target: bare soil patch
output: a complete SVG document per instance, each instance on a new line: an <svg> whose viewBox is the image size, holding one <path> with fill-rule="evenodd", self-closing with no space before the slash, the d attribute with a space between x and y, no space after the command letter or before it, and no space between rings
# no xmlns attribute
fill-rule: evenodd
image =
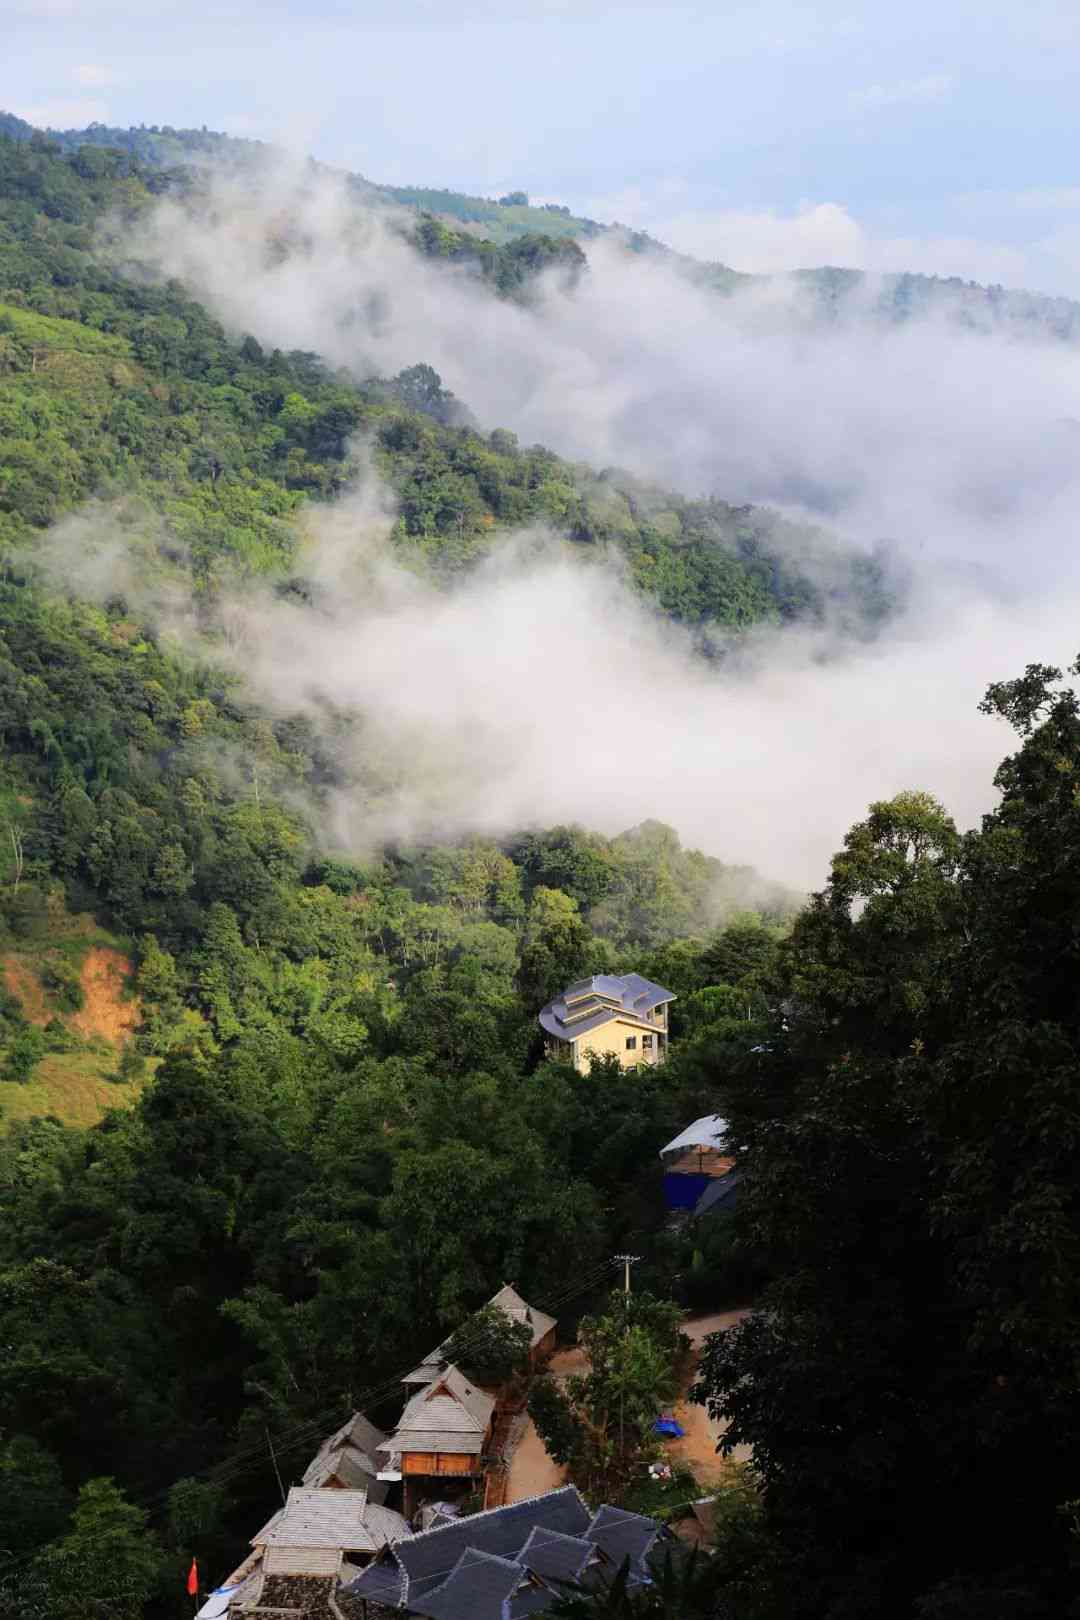
<svg viewBox="0 0 1080 1620"><path fill-rule="evenodd" d="M52 1016L41 982L27 962L15 955L7 955L2 960L3 979L6 989L19 1000L23 1015L32 1025L44 1026Z"/></svg>
<svg viewBox="0 0 1080 1620"><path fill-rule="evenodd" d="M123 1043L139 1020L140 1012L137 1000L124 996L132 965L120 951L108 947L92 946L83 961L80 978L85 998L85 1005L70 1021L72 1027L85 1037L101 1036L115 1044Z"/></svg>

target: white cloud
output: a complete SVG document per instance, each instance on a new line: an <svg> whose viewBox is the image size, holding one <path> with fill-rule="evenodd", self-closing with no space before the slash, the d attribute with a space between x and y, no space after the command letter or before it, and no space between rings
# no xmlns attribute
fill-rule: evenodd
<svg viewBox="0 0 1080 1620"><path fill-rule="evenodd" d="M888 84L877 84L852 92L850 99L853 106L866 110L940 102L945 100L951 92L953 85L952 76L945 74L933 74Z"/></svg>
<svg viewBox="0 0 1080 1620"><path fill-rule="evenodd" d="M1038 661L1071 657L1080 602L1073 519L1080 494L1080 356L1071 346L1028 342L1009 329L976 336L931 319L883 330L852 311L824 329L809 323L784 282L728 299L692 285L666 262L627 254L612 240L589 244L590 270L572 297L550 287L536 309L495 300L472 280L424 261L378 220L358 215L334 181L312 187L298 172L223 186L197 220L171 199L158 206L138 247L167 275L179 275L234 328L281 347L317 350L362 377L427 360L489 427L499 425L598 465L621 465L684 490L825 510L854 541L892 537L928 586L905 620L872 646L851 648L825 633L764 633L722 674L694 662L680 633L657 625L612 573L572 568L557 556L493 565L445 597L408 581L351 587L341 565L354 545L381 544L387 521L340 508L323 534L321 569L336 570L327 605L313 620L286 604L258 606L241 667L274 704L354 704L368 715L399 776L391 802L379 809L343 801L341 827L350 839L438 824L494 830L524 819L581 819L608 831L656 814L714 853L796 881L819 882L828 855L869 800L914 784L938 792L966 823L994 800L990 777L1009 735L973 712L984 685ZM798 228L814 238L853 228L849 215L815 208ZM649 742L646 765L625 769L625 716ZM267 251L284 218L294 231L291 257Z"/></svg>
<svg viewBox="0 0 1080 1620"><path fill-rule="evenodd" d="M688 210L657 219L647 228L677 250L708 260L717 260L744 272L769 273L822 264L862 267L866 258L864 231L841 204L830 202L806 204L790 215L768 210L756 211L722 210L717 212Z"/></svg>

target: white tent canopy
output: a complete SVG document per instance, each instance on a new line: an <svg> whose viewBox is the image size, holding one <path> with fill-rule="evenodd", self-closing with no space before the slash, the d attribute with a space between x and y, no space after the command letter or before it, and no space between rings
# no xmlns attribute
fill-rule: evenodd
<svg viewBox="0 0 1080 1620"><path fill-rule="evenodd" d="M687 1127L660 1150L660 1159L692 1149L723 1150L726 1145L727 1121L717 1115L708 1115L700 1118Z"/></svg>

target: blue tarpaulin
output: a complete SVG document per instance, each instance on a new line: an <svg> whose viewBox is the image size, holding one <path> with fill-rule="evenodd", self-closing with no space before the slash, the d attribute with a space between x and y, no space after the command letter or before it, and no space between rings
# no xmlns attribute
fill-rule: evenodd
<svg viewBox="0 0 1080 1620"><path fill-rule="evenodd" d="M666 1437L675 1438L684 1437L685 1431L675 1418L658 1418L654 1425L654 1431Z"/></svg>

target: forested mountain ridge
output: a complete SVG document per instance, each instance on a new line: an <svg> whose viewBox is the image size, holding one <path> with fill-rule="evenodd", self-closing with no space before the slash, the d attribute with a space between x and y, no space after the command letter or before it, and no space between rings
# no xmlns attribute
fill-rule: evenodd
<svg viewBox="0 0 1080 1620"><path fill-rule="evenodd" d="M735 1521L725 1513L703 1614L745 1620L1058 1620L1076 1610L1078 1296L1076 918L1080 879L1080 702L1041 666L990 691L987 707L1021 734L999 774L1001 808L965 837L927 794L902 793L851 830L824 889L790 928L789 896L767 894L754 915L731 917L741 878L652 821L612 839L570 825L351 858L315 835L320 796L342 785L331 736L301 716L263 711L237 678L171 648L141 604L116 587L80 597L91 537L140 546L207 624L228 587L258 581L303 595L295 516L348 487L359 433L396 498L394 557L452 588L519 523L544 520L577 559L611 546L648 603L695 629L710 653L733 626L846 612L864 634L891 605L881 571L763 513L682 499L476 429L425 364L360 384L308 354L270 352L226 332L190 297L99 256L98 219L136 214L180 179L101 148L63 156L36 142L0 141L0 955L50 971L49 1006L76 992L58 939L84 909L113 926L106 947L130 953L139 1022L117 1085L158 1067L135 1101L84 1131L55 1116L18 1120L0 1138L0 1605L3 1620L181 1615L190 1557L216 1583L278 1500L271 1451L290 1480L355 1404L378 1408L405 1370L509 1277L571 1332L575 1314L610 1277L612 1251L641 1253L639 1282L708 1310L764 1287L761 1311L709 1345L702 1394L755 1454L759 1492ZM535 1009L577 976L632 968L674 991L671 1056L663 1070L576 1072L542 1060ZM744 1188L737 1219L673 1230L662 1205L657 1147L697 1114L729 1118ZM422 220L419 252L475 256L496 297L528 297L533 241L512 255ZM29 1023L23 994L0 997L0 1050L9 1085L21 1085L66 1031Z"/></svg>
<svg viewBox="0 0 1080 1620"><path fill-rule="evenodd" d="M691 280L725 293L777 286L787 288L803 317L828 323L845 318L870 319L892 325L931 315L974 331L1004 329L1019 335L1073 343L1080 340L1080 304L1073 299L950 277L908 272L874 274L844 267L820 266L772 276L742 272L720 262L704 262L673 251L646 232L574 215L560 204L529 205L525 192L515 192L496 200L425 186L391 186L350 175L359 199L395 204L430 216L454 232L501 246L525 235L575 239L585 243L615 231L631 252L659 254L680 266ZM88 145L126 151L148 166L167 169L194 163L243 164L258 160L273 149L263 143L207 130L177 130L167 126L123 128L92 124L83 130L47 131L48 139L69 154ZM0 133L25 142L43 135L23 120L0 111Z"/></svg>
<svg viewBox="0 0 1080 1620"><path fill-rule="evenodd" d="M573 555L617 547L648 601L702 630L826 612L827 592L771 548L777 520L600 476L498 431L481 435L425 365L360 386L308 354L265 353L252 339L233 339L180 288L121 271L98 253L100 218L135 214L175 181L120 154L0 140L0 963L0 1061L7 1086L29 1084L73 1037L63 1017L33 1018L33 980L46 1013L78 991L60 943L82 913L100 918L131 962L133 1033L117 1059L117 1108L87 1132L50 1113L7 1121L0 1144L0 1525L0 1612L73 1617L99 1578L121 1614L175 1611L173 1566L196 1551L214 1579L232 1567L268 1504L261 1427L272 1424L290 1475L307 1460L294 1430L317 1441L364 1389L380 1388L511 1276L540 1304L565 1292L568 1266L588 1296L624 1235L662 1224L656 1146L709 1100L705 1053L746 1043L792 897L776 890L752 917L718 928L744 901L744 878L652 821L610 840L570 826L422 848L389 847L362 862L326 848L314 831L321 797L342 784L333 747L305 718L262 711L235 676L171 649L148 614L118 588L79 595L95 541L141 547L209 623L222 590L257 578L298 594L296 515L349 485L352 438L362 434L399 507L390 545L400 563L448 583L527 521L547 523ZM542 1064L535 1010L556 990L588 971L630 967L655 974L684 998L685 1068L661 1080L606 1067L590 1079ZM522 248L511 243L494 295L516 296ZM861 566L837 554L838 579L859 582ZM137 1507L95 1478L111 1474ZM59 545L60 571L38 566Z"/></svg>

